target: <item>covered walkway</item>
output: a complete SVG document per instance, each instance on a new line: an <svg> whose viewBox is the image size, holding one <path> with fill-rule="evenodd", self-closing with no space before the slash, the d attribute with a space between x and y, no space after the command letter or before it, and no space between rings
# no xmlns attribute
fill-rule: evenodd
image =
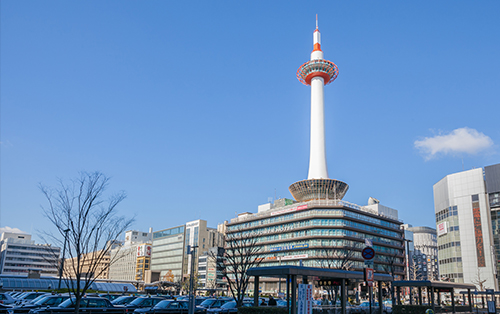
<svg viewBox="0 0 500 314"><path fill-rule="evenodd" d="M325 279L338 281L340 284L341 314L346 314L347 294L347 280L356 281L364 281L364 276L363 272L357 271L350 271L331 269L296 266L275 266L273 267L262 267L252 268L247 271L248 276L254 276L254 306L259 306L259 283L260 277L271 277L286 278L286 289L287 307L290 313L294 314L297 313L297 306L296 302L297 296L297 281L298 277L302 279L302 283L307 284L315 278ZM393 277L386 274L379 274L375 273L373 279L379 283L384 282L393 282ZM383 303L379 301L379 313L383 313ZM382 289L379 289L378 295L378 299L382 301Z"/></svg>
<svg viewBox="0 0 500 314"><path fill-rule="evenodd" d="M462 283L430 281L393 281L393 287L395 288L397 297L396 298L397 305L401 305L401 288L410 288L409 301L411 306L413 303L414 296L412 292L413 288L417 288L417 292L416 305L431 305L432 309L435 313L440 312L449 312L447 307L443 306L442 305L441 293L450 293L451 299L451 312L455 313L460 312L472 312L473 306L471 295L471 290L476 289L475 285ZM464 306L456 306L455 289L467 289L467 304ZM423 298L423 291L425 294L425 301Z"/></svg>

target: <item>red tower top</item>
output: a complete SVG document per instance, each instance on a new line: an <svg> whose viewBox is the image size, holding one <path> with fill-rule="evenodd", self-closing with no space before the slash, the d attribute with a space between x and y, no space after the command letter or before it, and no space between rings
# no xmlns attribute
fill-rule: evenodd
<svg viewBox="0 0 500 314"><path fill-rule="evenodd" d="M311 54L311 60L301 65L297 71L297 77L302 83L306 85L310 85L312 77L323 77L325 86L326 85L332 82L337 78L338 74L338 68L333 62L323 59L323 53L321 49L321 45L320 32L318 28L318 20L316 15L316 28L313 34L313 50Z"/></svg>

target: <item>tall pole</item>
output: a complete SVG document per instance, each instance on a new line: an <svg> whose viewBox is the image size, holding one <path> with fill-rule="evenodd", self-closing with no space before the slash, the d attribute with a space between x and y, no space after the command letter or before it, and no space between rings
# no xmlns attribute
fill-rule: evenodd
<svg viewBox="0 0 500 314"><path fill-rule="evenodd" d="M59 275L58 287L57 290L60 290L64 264L65 256L66 245L67 239L67 235L70 230L71 229L66 229L63 231L65 234L63 248L63 252L61 262L60 264Z"/></svg>
<svg viewBox="0 0 500 314"><path fill-rule="evenodd" d="M191 263L190 278L189 299L189 304L188 313L190 314L194 314L195 307L194 288L194 269L196 253L196 248L199 246L191 246L190 255L191 253Z"/></svg>

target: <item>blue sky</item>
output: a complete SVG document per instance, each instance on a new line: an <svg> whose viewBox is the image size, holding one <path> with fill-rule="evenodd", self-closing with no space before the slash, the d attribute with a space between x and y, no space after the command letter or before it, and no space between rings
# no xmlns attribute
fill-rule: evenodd
<svg viewBox="0 0 500 314"><path fill-rule="evenodd" d="M122 215L136 215L135 230L158 230L205 218L212 227L245 211L257 212L257 206L275 197L291 197L287 186L307 177L309 150L309 122L310 90L296 79L296 69L310 58L315 17L318 13L324 54L340 68L337 80L325 88L327 158L330 177L344 181L351 186L344 200L365 206L370 195L385 205L397 209L405 223L435 227L432 185L449 173L499 163L500 31L499 1L319 1L315 2L279 1L15 1L1 1L0 56L0 140L0 225L35 233L52 227L39 208L46 203L37 185L55 186L57 178L72 179L81 171L100 171L111 177L110 192L124 190L129 195L119 208Z"/></svg>

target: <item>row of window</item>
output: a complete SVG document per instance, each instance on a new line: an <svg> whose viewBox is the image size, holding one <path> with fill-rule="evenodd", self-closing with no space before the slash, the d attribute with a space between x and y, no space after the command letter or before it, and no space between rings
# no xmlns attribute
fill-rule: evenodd
<svg viewBox="0 0 500 314"><path fill-rule="evenodd" d="M453 278L451 279L456 278L463 278L463 273L452 273L450 274L443 274L441 275L442 277Z"/></svg>
<svg viewBox="0 0 500 314"><path fill-rule="evenodd" d="M460 246L460 241L455 241L457 242L451 242L441 245L438 246L438 250L442 250L447 248Z"/></svg>
<svg viewBox="0 0 500 314"><path fill-rule="evenodd" d="M452 231L459 231L459 226L450 226L449 229L450 233Z"/></svg>
<svg viewBox="0 0 500 314"><path fill-rule="evenodd" d="M323 215L334 216L349 217L387 227L399 230L400 226L399 224L372 217L367 216L360 213L355 213L347 210L341 209L315 209L311 210L304 210L289 214L277 216L273 216L259 220L252 221L234 225L228 227L228 231L236 231L240 229L249 228L280 222L302 218L307 218L307 217Z"/></svg>
<svg viewBox="0 0 500 314"><path fill-rule="evenodd" d="M163 237L170 236L178 234L183 234L184 232L184 226L182 226L180 227L174 228L166 230L155 232L153 234L153 239L155 239Z"/></svg>
<svg viewBox="0 0 500 314"><path fill-rule="evenodd" d="M312 219L308 220L305 220L298 222L284 224L251 230L240 232L244 235L249 234L265 234L282 233L288 230L291 230L302 227L315 226L339 226L350 227L368 231L380 234L397 238L401 238L402 235L401 232L396 232L383 229L376 227L342 219Z"/></svg>
<svg viewBox="0 0 500 314"><path fill-rule="evenodd" d="M457 206L451 206L449 207L444 209L436 213L436 221L438 222L450 216L456 216L458 215L458 211Z"/></svg>
<svg viewBox="0 0 500 314"><path fill-rule="evenodd" d="M342 229L313 229L309 230L305 230L280 234L270 235L258 237L256 240L257 243L272 241L289 239L301 237L316 236L349 236L362 239L370 239L375 242L388 244L390 245L399 246L403 245L401 241L393 240L367 234L360 232ZM236 234L231 234L231 237L237 237L239 233L234 233ZM279 244L280 247L284 244Z"/></svg>
<svg viewBox="0 0 500 314"><path fill-rule="evenodd" d="M455 257L451 258L447 258L442 260L439 260L439 264L446 264L456 262L462 262L462 258L460 257Z"/></svg>

